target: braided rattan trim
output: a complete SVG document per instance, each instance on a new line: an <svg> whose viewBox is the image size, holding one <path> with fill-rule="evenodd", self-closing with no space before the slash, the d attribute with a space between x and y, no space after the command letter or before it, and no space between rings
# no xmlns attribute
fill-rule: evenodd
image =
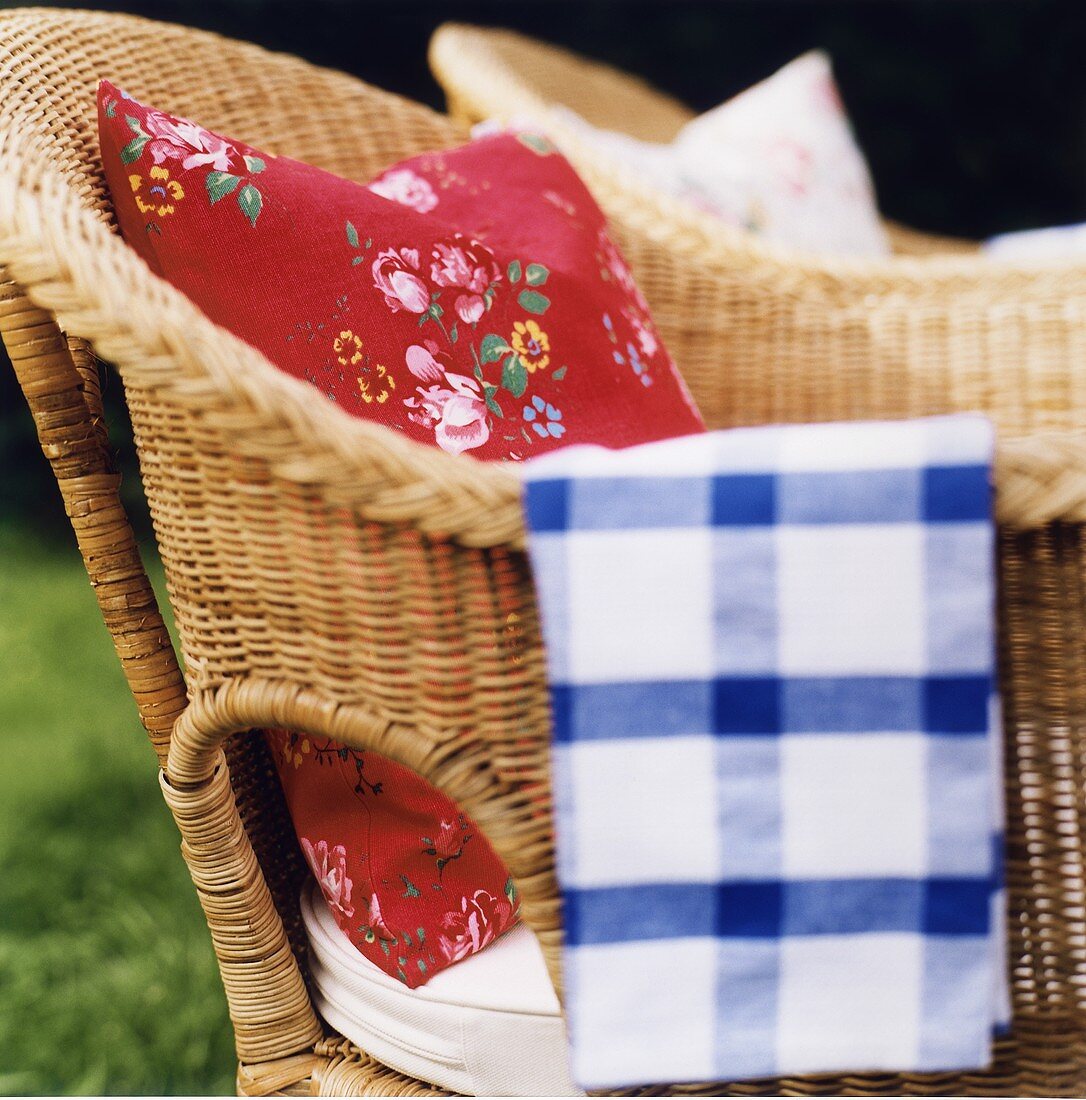
<svg viewBox="0 0 1086 1100"><path fill-rule="evenodd" d="M0 174L0 251L32 300L54 311L62 325L89 338L104 355L115 360L127 378L132 371L196 413L217 420L229 418L240 451L248 445L266 452L269 435L282 433L272 468L289 480L322 486L330 498L379 523L409 523L424 532L451 536L466 545L524 547L519 480L503 465L480 463L416 444L388 429L352 418L333 406L313 400L309 386L274 369L259 353L206 320L175 290L150 274L121 242L71 201L60 177L46 176L37 195L28 194L6 174ZM1056 520L1086 520L1086 445L1080 435L1067 432L1002 442L998 471L998 519L1009 526L1035 526ZM86 237L79 267L71 264L72 244Z"/></svg>
<svg viewBox="0 0 1086 1100"><path fill-rule="evenodd" d="M561 933L553 872L553 846L550 816L499 775L492 762L494 747L481 732L392 723L363 706L345 704L322 692L292 683L251 678L230 681L217 690L196 695L175 728L163 784L172 807L188 796L202 798L211 787L230 790L220 779L222 742L233 733L257 726L294 728L385 755L416 771L457 802L492 842L521 889L523 914L540 938L555 990L562 991L559 952Z"/></svg>

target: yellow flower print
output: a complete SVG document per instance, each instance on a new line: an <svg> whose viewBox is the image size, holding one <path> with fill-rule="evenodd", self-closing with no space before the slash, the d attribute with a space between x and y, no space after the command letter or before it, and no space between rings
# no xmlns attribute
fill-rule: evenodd
<svg viewBox="0 0 1086 1100"><path fill-rule="evenodd" d="M301 765L304 756L311 752L311 743L307 737L300 737L289 733L284 741L282 751L284 760L287 764L297 768Z"/></svg>
<svg viewBox="0 0 1086 1100"><path fill-rule="evenodd" d="M337 361L341 366L355 365L363 358L361 338L349 330L344 330L333 340L333 350L337 357Z"/></svg>
<svg viewBox="0 0 1086 1100"><path fill-rule="evenodd" d="M364 402L368 404L374 403L383 404L388 400L395 387L395 380L381 363L366 367L360 372L358 381L361 395Z"/></svg>
<svg viewBox="0 0 1086 1100"><path fill-rule="evenodd" d="M548 336L541 329L536 321L530 319L523 322L516 322L510 341L512 347L529 372L546 369L550 362L549 352L550 348Z"/></svg>
<svg viewBox="0 0 1086 1100"><path fill-rule="evenodd" d="M185 194L180 182L171 179L169 170L159 165L150 168L147 178L135 173L129 176L129 182L135 197L136 204L141 213L146 214L152 213L160 217L165 217L175 212L175 204L184 198Z"/></svg>

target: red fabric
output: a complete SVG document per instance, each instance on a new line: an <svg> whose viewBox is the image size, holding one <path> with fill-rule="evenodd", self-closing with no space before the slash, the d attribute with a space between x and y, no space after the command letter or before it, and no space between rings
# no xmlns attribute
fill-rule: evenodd
<svg viewBox="0 0 1086 1100"><path fill-rule="evenodd" d="M518 905L513 884L501 861L476 827L447 797L410 770L378 754L351 749L330 740L276 729L268 734L288 804L304 852L336 921L365 956L413 988L448 966L485 947L515 923Z"/></svg>
<svg viewBox="0 0 1086 1100"><path fill-rule="evenodd" d="M311 383L351 414L374 419L421 441L486 460L528 458L558 446L587 442L620 447L703 430L699 416L653 327L645 302L606 231L605 218L567 162L541 137L526 133L491 136L457 149L418 156L388 170L367 187L284 157L271 156L141 105L104 81L97 96L104 167L121 233L153 269L188 295L209 317L263 352L276 366ZM299 838L336 918L364 955L412 987L485 944L515 922L515 900L506 872L484 838L447 798L395 763L298 734L269 733Z"/></svg>

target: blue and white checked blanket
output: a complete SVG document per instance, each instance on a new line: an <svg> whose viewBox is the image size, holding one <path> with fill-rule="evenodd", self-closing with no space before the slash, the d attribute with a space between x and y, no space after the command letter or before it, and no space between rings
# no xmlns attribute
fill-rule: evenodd
<svg viewBox="0 0 1086 1100"><path fill-rule="evenodd" d="M1008 1017L1002 931L1000 757L994 710L994 584L990 425L978 416L957 416L917 421L746 429L695 436L615 452L593 447L570 448L524 465L525 507L552 687L558 858L567 942L564 959L575 1078L586 1089L651 1082L856 1070L936 1070L985 1066L993 1030Z"/></svg>

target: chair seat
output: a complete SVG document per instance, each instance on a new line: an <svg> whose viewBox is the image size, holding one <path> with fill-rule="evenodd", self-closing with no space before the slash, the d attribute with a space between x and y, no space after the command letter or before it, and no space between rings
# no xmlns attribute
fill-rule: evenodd
<svg viewBox="0 0 1086 1100"><path fill-rule="evenodd" d="M536 937L526 925L519 925L483 951L434 976L426 985L410 990L362 956L336 924L316 886L308 882L301 896L301 913L311 947L310 966L316 1007L327 1023L359 1047L392 1068L455 1092L479 1095L581 1095L569 1077L566 1027Z"/></svg>

